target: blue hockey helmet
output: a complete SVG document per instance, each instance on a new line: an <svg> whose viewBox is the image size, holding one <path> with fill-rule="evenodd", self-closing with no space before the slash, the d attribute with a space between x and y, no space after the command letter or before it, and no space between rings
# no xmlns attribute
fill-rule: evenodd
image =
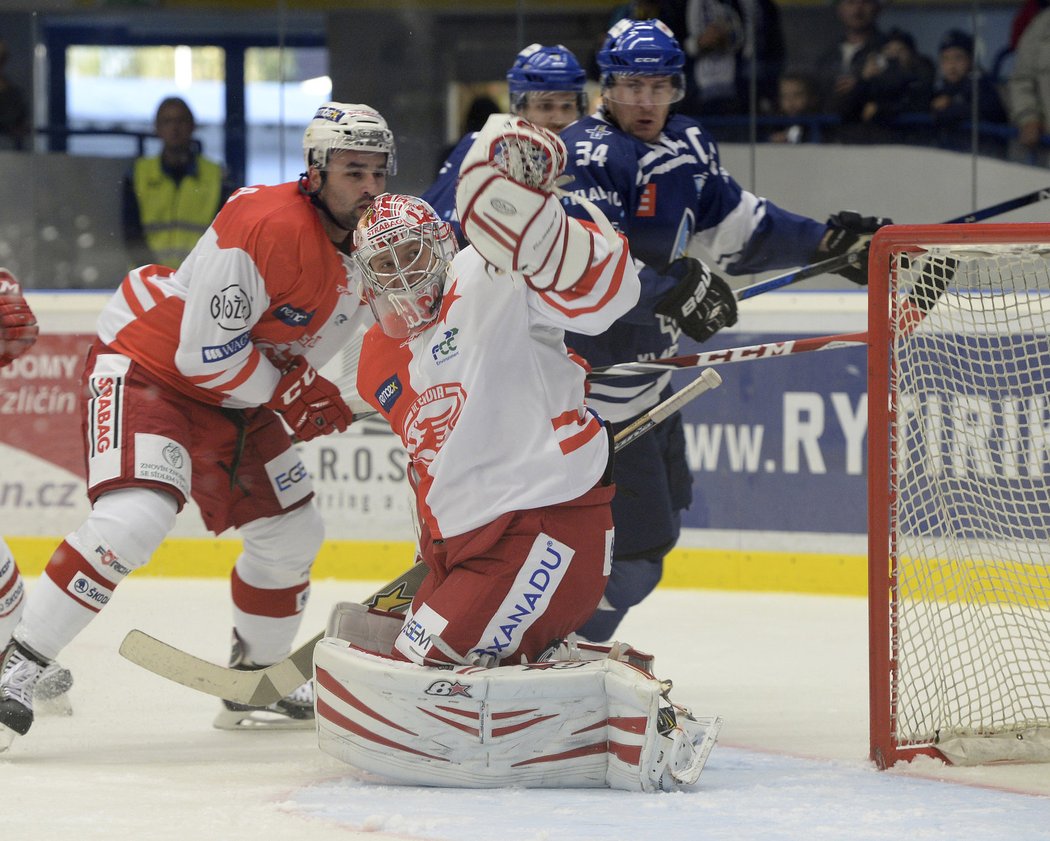
<svg viewBox="0 0 1050 841"><path fill-rule="evenodd" d="M673 33L667 25L658 19L639 20L623 19L610 29L605 41L596 58L600 73L600 82L603 90L613 84L616 76L671 76L679 93L678 100L684 93L685 80L684 75L685 55Z"/></svg>
<svg viewBox="0 0 1050 841"><path fill-rule="evenodd" d="M529 93L552 92L568 92L576 94L580 116L586 112L587 96L585 91L586 73L573 53L563 45L545 46L538 43L533 43L519 52L513 65L507 72L507 77L511 106L514 111L520 112L525 106Z"/></svg>

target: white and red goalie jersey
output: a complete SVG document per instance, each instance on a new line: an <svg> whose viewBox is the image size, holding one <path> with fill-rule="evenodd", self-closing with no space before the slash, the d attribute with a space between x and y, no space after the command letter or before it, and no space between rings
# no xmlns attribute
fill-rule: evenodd
<svg viewBox="0 0 1050 841"><path fill-rule="evenodd" d="M584 407L584 369L567 355L563 339L566 330L587 334L600 333L637 303L640 283L622 236L612 245L590 224L591 250L590 266L569 290L536 291L516 276L495 269L471 246L455 256L445 286L438 320L409 339L390 338L376 325L364 338L357 381L358 393L386 417L408 451L415 477L418 511L434 538L455 536L485 524L506 512L538 508L577 498L598 483L609 461L609 440L599 420Z"/></svg>
<svg viewBox="0 0 1050 841"><path fill-rule="evenodd" d="M110 348L135 360L176 390L202 402L238 408L262 405L271 399L282 372L294 356L304 356L315 369L321 366L375 319L360 297L350 258L341 254L326 235L315 208L294 182L273 186L245 187L234 193L178 271L152 264L132 270L102 312L98 322L98 336Z"/></svg>

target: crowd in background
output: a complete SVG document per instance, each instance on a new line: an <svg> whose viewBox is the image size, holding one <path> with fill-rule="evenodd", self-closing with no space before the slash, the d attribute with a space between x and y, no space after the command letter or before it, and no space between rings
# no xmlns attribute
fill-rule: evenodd
<svg viewBox="0 0 1050 841"><path fill-rule="evenodd" d="M614 7L608 20L660 18L671 28L687 53L687 94L678 111L704 120L724 142L750 140L749 114L759 116L757 140L771 142L912 143L966 151L972 147L971 126L976 122L981 132L980 152L1045 164L1046 113L1050 108L1050 64L1041 57L1050 51L1050 0L1024 0L1018 4L1007 44L976 44L971 34L955 27L940 34L936 56L925 55L917 49L914 33L879 25L885 0L834 0L839 39L814 61L800 63L788 54L779 6L774 0L630 0ZM28 99L4 74L7 47L0 36L0 148L25 149L30 129ZM980 54L995 66L982 67ZM596 73L591 55L590 76Z"/></svg>
<svg viewBox="0 0 1050 841"><path fill-rule="evenodd" d="M1040 55L1050 51L1050 0L1023 0L1013 21L1009 45L983 45L985 54L995 57L995 69L982 67L972 34L955 27L940 34L936 56L923 55L917 48L914 33L880 26L883 0L834 0L839 39L813 62L798 65L787 52L778 5L772 0L632 0L615 8L611 19L659 17L670 26L688 53L687 95L679 110L702 119L724 140L747 140L752 110L759 118L758 140L771 142L912 143L966 151L972 147L971 128L979 126L981 153L1039 161L1047 128L1044 116L1050 108L1050 72Z"/></svg>

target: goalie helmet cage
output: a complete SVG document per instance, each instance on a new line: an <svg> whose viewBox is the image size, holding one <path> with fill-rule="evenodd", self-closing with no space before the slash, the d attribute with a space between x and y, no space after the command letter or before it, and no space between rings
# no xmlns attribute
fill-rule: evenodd
<svg viewBox="0 0 1050 841"><path fill-rule="evenodd" d="M870 741L872 759L880 769L925 754L957 764L1050 760L1050 344L1050 225L1046 224L887 226L874 237L869 264L869 513Z"/></svg>

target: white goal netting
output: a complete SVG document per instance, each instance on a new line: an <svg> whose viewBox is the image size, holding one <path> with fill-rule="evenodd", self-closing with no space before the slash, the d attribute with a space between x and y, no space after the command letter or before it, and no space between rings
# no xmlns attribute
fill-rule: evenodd
<svg viewBox="0 0 1050 841"><path fill-rule="evenodd" d="M889 506L891 570L891 729L897 745L931 745L957 764L1011 760L1050 760L1050 244L926 246L928 257L898 256L895 294L900 301L928 286L929 267L948 256L955 265L954 278L915 330L892 333L889 364L891 397Z"/></svg>

